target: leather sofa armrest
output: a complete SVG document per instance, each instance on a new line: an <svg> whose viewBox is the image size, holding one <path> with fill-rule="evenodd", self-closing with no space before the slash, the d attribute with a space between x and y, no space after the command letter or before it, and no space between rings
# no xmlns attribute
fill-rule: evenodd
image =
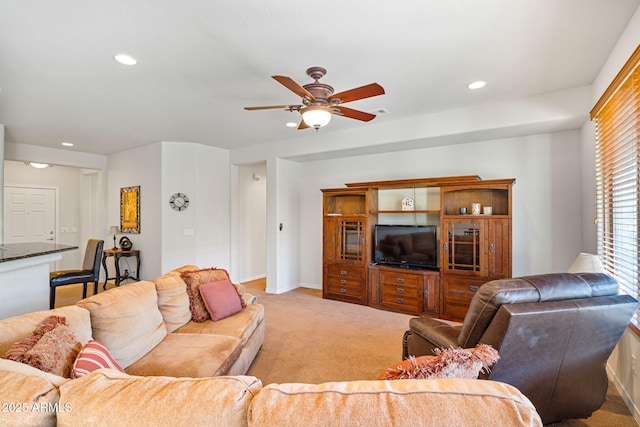
<svg viewBox="0 0 640 427"><path fill-rule="evenodd" d="M451 346L458 347L458 337L460 333L460 328L441 321L436 319L428 318L414 318L410 320L410 330L426 340L433 343L438 347L447 348Z"/></svg>
<svg viewBox="0 0 640 427"><path fill-rule="evenodd" d="M453 326L445 322L429 318L412 318L410 321L410 328L405 334L403 341L403 359L405 359L410 355L416 356L427 355L433 355L433 350L437 348L454 348L459 347L458 339L460 332L460 326Z"/></svg>

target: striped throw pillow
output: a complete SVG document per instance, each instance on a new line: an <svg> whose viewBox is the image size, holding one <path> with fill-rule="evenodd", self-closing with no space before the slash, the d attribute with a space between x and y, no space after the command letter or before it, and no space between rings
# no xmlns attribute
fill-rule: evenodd
<svg viewBox="0 0 640 427"><path fill-rule="evenodd" d="M115 359L110 354L106 347L96 340L90 340L82 349L78 355L72 367L72 378L78 378L91 372L98 369L105 368L117 370L121 372L125 372Z"/></svg>

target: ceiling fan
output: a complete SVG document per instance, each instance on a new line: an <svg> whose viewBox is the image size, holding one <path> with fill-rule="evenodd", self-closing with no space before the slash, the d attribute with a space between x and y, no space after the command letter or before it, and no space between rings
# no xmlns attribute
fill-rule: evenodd
<svg viewBox="0 0 640 427"><path fill-rule="evenodd" d="M377 117L373 114L345 107L341 104L384 94L384 89L378 83L373 83L334 94L333 86L318 82L327 72L323 67L312 67L306 70L307 75L314 79L314 82L301 86L289 77L276 75L271 77L302 98L302 104L294 105L259 106L245 107L245 110L282 109L289 111L299 111L303 117L297 129L305 129L311 126L317 130L330 122L332 115L337 115L367 122Z"/></svg>

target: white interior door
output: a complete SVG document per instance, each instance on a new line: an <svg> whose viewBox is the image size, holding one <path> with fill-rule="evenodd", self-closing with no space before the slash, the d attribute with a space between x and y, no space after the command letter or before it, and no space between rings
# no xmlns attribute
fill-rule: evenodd
<svg viewBox="0 0 640 427"><path fill-rule="evenodd" d="M4 243L43 242L56 243L56 190L49 188L17 187L5 186L4 191Z"/></svg>

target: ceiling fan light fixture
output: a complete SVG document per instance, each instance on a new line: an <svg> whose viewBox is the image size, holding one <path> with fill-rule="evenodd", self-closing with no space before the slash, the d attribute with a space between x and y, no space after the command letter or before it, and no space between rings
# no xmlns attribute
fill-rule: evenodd
<svg viewBox="0 0 640 427"><path fill-rule="evenodd" d="M306 108L302 112L302 118L306 125L314 128L317 130L322 127L326 126L331 120L332 115L331 111L327 108L322 106L311 106Z"/></svg>

